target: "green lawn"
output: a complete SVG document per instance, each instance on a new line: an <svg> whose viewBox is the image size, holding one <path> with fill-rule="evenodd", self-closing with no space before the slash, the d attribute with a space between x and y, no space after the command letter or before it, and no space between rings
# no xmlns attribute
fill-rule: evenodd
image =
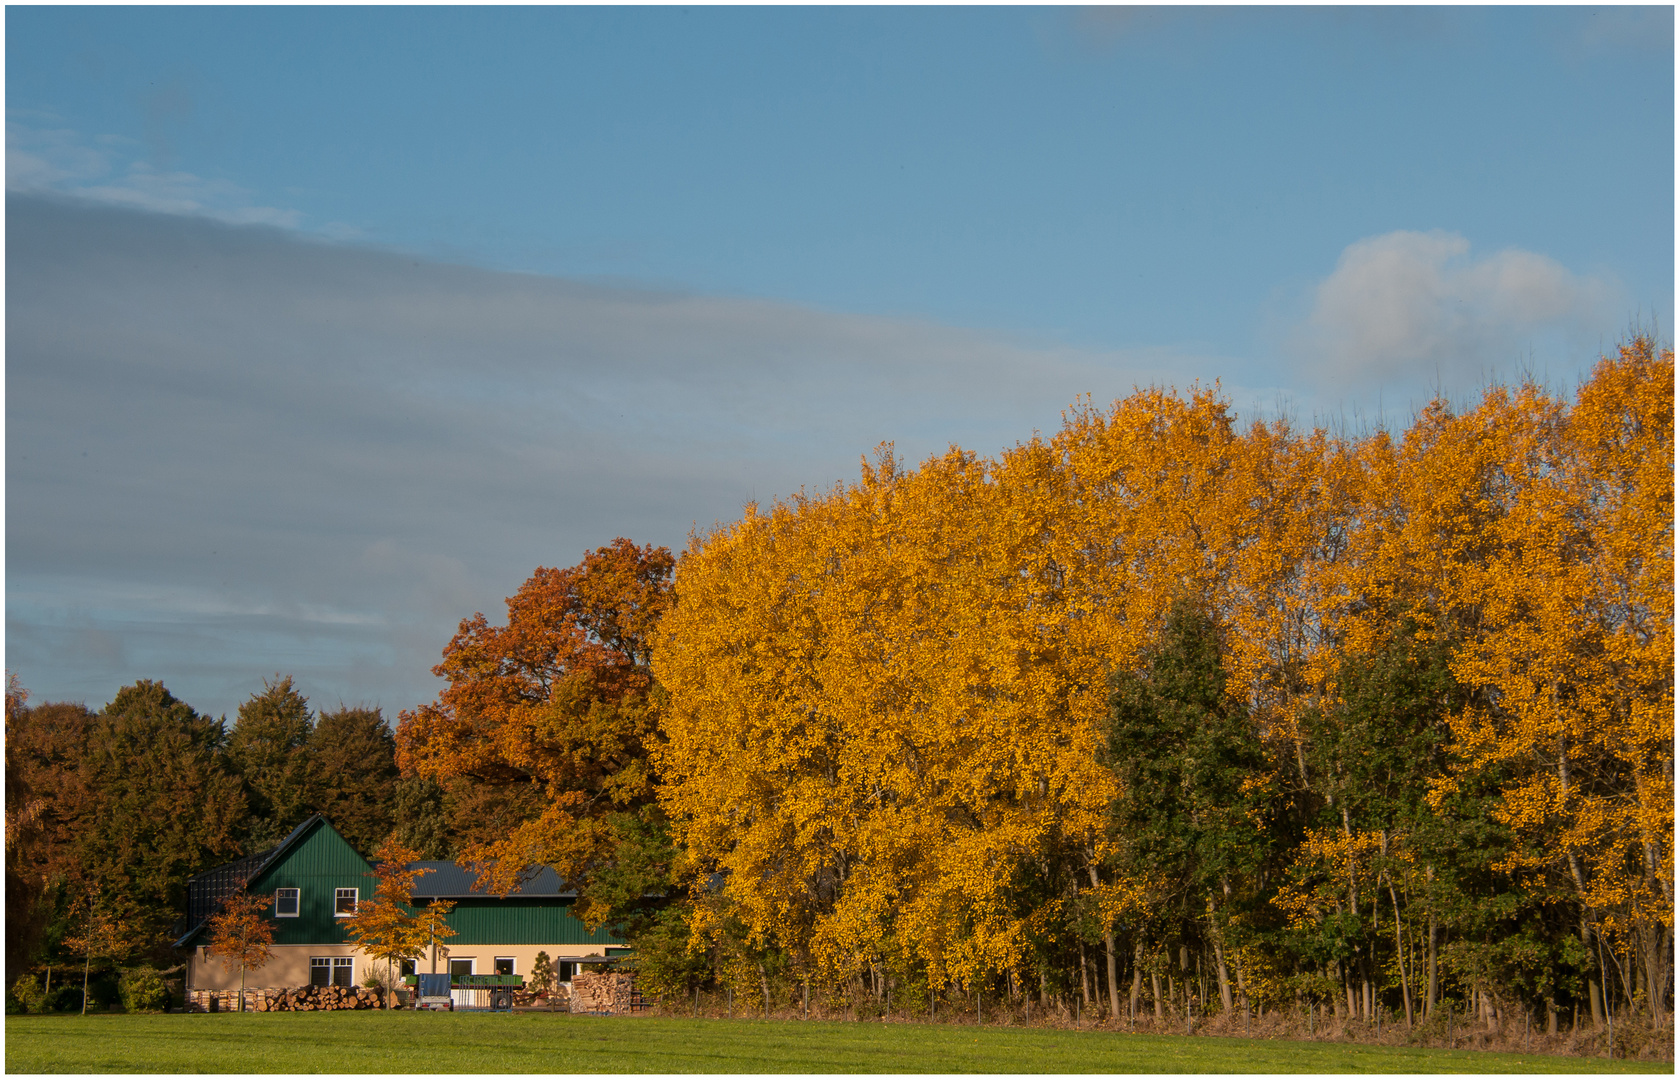
<svg viewBox="0 0 1680 1080"><path fill-rule="evenodd" d="M47 1016L7 1016L5 1062L7 1072L417 1072L421 1073L740 1072L1306 1072L1673 1072L1672 1065L1530 1055L1369 1047L1323 1043L1176 1037L911 1024L596 1018L540 1014L338 1012L334 1013Z"/></svg>

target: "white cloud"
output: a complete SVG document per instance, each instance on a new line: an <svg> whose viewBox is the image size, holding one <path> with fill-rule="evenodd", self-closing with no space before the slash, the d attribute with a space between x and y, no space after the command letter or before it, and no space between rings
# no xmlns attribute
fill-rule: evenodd
<svg viewBox="0 0 1680 1080"><path fill-rule="evenodd" d="M1356 242L1344 250L1333 272L1313 290L1311 312L1296 330L1293 343L1310 376L1347 388L1378 383L1414 384L1425 379L1449 388L1463 388L1492 368L1502 369L1555 341L1577 347L1599 336L1613 307L1616 287L1601 278L1575 275L1551 258L1515 248L1475 258L1468 240L1455 233L1398 231Z"/></svg>

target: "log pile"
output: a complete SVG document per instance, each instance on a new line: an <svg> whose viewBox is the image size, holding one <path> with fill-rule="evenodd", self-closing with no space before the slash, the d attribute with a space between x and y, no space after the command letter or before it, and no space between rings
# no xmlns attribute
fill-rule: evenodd
<svg viewBox="0 0 1680 1080"><path fill-rule="evenodd" d="M306 986L292 989L269 989L251 992L254 1000L249 1006L256 1012L276 1011L310 1011L376 1009L385 1007L381 992L361 987L319 986Z"/></svg>
<svg viewBox="0 0 1680 1080"><path fill-rule="evenodd" d="M632 975L625 973L604 973L580 972L572 979L571 1002L571 1011L575 1013L601 1013L617 1015L630 1013L633 997Z"/></svg>
<svg viewBox="0 0 1680 1080"><path fill-rule="evenodd" d="M239 990L189 990L186 996L186 1012L209 1012L214 1011L233 1012L239 1010ZM254 1009L252 991L247 990L246 995L246 1009Z"/></svg>

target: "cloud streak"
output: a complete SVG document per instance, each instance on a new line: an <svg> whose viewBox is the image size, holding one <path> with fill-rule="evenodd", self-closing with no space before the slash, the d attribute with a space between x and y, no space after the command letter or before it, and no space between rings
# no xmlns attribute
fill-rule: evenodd
<svg viewBox="0 0 1680 1080"><path fill-rule="evenodd" d="M6 184L7 192L62 195L160 213L203 217L232 224L260 224L288 228L301 228L304 216L295 210L258 205L248 190L229 181L203 178L187 172L157 167L147 160L132 157L133 141L115 136L90 141L77 132L63 127L32 127L9 119L7 125ZM154 156L169 159L161 143L154 147ZM175 99L166 95L160 108L167 108Z"/></svg>
<svg viewBox="0 0 1680 1080"><path fill-rule="evenodd" d="M437 264L393 253L328 245L278 231L16 193L8 198L8 663L38 695L101 701L127 680L159 676L201 709L230 710L275 670L291 672L320 696L412 707L435 692L429 669L459 618L499 604L537 564L566 564L617 535L680 547L690 528L736 517L744 502L855 477L859 456L886 439L913 462L954 442L986 454L1058 424L1061 408L1083 391L1105 400L1209 365L1170 350L1096 354L909 320L854 316L765 301L646 291Z"/></svg>

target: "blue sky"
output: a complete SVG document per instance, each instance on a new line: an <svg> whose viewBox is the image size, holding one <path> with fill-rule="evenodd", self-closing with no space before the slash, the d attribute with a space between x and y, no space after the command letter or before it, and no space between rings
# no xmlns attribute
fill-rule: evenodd
<svg viewBox="0 0 1680 1080"><path fill-rule="evenodd" d="M1111 400L1141 383L1219 380L1242 411L1400 420L1435 385L1459 394L1526 368L1566 386L1632 325L1673 325L1673 9L111 8L7 8L7 663L38 696L102 702L133 678L160 677L200 709L228 713L268 675L292 672L320 704L374 700L393 713L435 692L428 670L459 617L499 606L536 564L567 564L618 535L675 546L744 502L845 479L883 438L913 461L954 441L985 454L1050 427L1079 393Z"/></svg>

